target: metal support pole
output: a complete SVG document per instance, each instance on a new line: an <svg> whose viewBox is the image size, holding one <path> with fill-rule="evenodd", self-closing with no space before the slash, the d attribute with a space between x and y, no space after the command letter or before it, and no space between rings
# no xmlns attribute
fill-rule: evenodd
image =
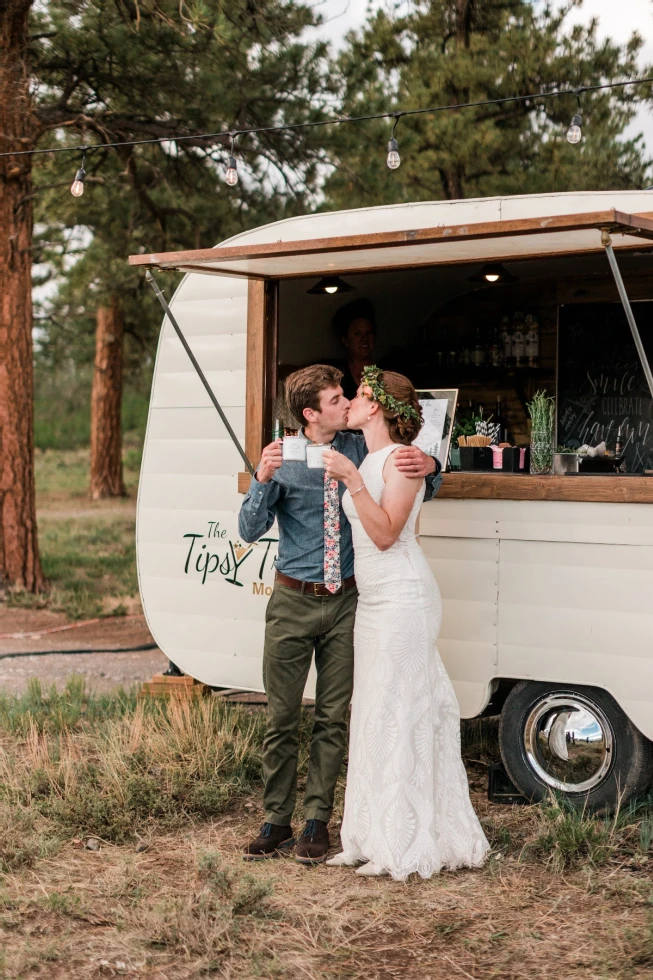
<svg viewBox="0 0 653 980"><path fill-rule="evenodd" d="M220 416L249 473L253 476L255 471L216 397L211 388L198 362L193 353L152 273L148 270L146 274L146 279L151 285L164 310L167 317L171 323L212 402Z"/></svg>
<svg viewBox="0 0 653 980"><path fill-rule="evenodd" d="M652 398L653 396L653 375L632 310L612 245L610 233L607 229L602 229L602 244L604 245L613 275L640 360Z"/></svg>

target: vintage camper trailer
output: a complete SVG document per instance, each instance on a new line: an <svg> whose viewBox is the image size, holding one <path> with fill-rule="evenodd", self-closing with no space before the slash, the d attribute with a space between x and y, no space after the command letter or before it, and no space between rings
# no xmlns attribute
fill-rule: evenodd
<svg viewBox="0 0 653 980"><path fill-rule="evenodd" d="M440 650L456 689L463 717L501 713L501 748L507 771L525 795L540 799L549 789L597 804L644 791L653 777L653 405L646 351L653 356L653 197L634 191L543 195L400 205L292 218L242 234L213 250L132 256L132 264L153 270L178 269L188 273L170 301L172 315L254 466L279 411L279 382L296 366L339 356L342 350L331 328L334 312L354 297L366 297L377 311L376 358L406 372L420 388L457 388L460 417L484 404L486 417L499 409L510 443L527 445L529 437L525 405L538 388L557 394L557 440L573 447L605 441L621 461L619 471L557 475L470 470L446 472L438 497L422 507L421 540L445 600ZM149 626L160 647L183 671L211 685L260 690L264 611L274 581L275 529L252 546L238 540L237 513L250 476L168 317L159 342L138 498L137 545L140 588ZM614 276L620 270L642 340L638 351ZM518 347L526 316L536 323L537 354ZM308 292L326 275L340 276L351 292ZM485 263L502 263L492 282L482 274ZM511 333L516 352L503 355Z"/></svg>

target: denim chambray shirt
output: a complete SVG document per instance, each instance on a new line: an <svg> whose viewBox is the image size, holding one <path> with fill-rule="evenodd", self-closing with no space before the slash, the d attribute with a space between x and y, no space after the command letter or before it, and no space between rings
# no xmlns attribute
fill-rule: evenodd
<svg viewBox="0 0 653 980"><path fill-rule="evenodd" d="M259 483L254 476L239 513L239 534L246 543L254 542L268 531L277 518L279 533L278 555L275 564L278 570L301 581L323 583L324 579L324 469L308 469L306 462L284 461L267 484ZM359 466L368 453L363 434L344 431L337 433L331 445ZM340 534L341 576L343 580L354 574L354 557L351 528L340 503ZM426 478L426 500L431 499L441 483L440 464L436 459L436 472ZM346 488L340 481L338 487L341 502Z"/></svg>

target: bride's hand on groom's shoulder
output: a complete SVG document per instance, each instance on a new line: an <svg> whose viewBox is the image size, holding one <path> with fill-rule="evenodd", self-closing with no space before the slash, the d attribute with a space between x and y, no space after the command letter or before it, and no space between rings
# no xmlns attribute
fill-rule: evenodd
<svg viewBox="0 0 653 980"><path fill-rule="evenodd" d="M435 471L435 462L433 458L425 454L422 450L415 446L403 446L394 452L394 461L398 470L408 477L422 479L431 474Z"/></svg>
<svg viewBox="0 0 653 980"><path fill-rule="evenodd" d="M341 481L347 484L358 475L358 471L354 463L348 457L335 450L331 449L324 452L325 471L330 478Z"/></svg>

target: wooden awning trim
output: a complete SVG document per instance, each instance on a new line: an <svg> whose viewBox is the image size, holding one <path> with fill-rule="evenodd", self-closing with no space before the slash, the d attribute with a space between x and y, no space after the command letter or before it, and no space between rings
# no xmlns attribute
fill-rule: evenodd
<svg viewBox="0 0 653 980"><path fill-rule="evenodd" d="M647 215L633 215L614 209L596 212L491 222L470 223L445 227L434 227L304 240L223 246L207 249L133 255L129 257L130 264L136 267L170 269L185 269L189 271L256 276L256 271L229 270L229 263L251 260L360 251L366 249L382 249L404 246L424 245L575 231L597 228L653 241L653 218Z"/></svg>

